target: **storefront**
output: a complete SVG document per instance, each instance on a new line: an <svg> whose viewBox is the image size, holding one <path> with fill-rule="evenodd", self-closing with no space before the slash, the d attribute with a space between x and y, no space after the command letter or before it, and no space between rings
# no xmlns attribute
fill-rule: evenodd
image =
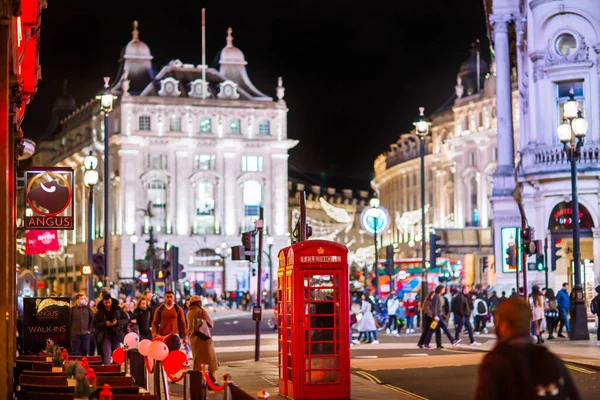
<svg viewBox="0 0 600 400"><path fill-rule="evenodd" d="M187 264L185 269L186 275L186 280L190 285L190 292L194 295L211 295L215 293L219 296L223 291L223 275L224 267L222 258L212 249L205 248L196 251L194 256L189 260L193 262Z"/></svg>

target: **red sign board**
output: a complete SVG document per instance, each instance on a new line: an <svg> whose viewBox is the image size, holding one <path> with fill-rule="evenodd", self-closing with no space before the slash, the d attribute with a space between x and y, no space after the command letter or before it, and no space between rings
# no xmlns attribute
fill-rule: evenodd
<svg viewBox="0 0 600 400"><path fill-rule="evenodd" d="M25 173L26 184L25 197L26 208L31 211L25 216L25 229L45 230L49 229L74 230L74 220L73 191L73 169L67 168L36 167L28 169Z"/></svg>
<svg viewBox="0 0 600 400"><path fill-rule="evenodd" d="M549 230L572 230L573 216L572 202L562 202L557 204L552 211L549 221ZM579 223L581 229L589 229L594 227L593 219L586 207L579 203Z"/></svg>
<svg viewBox="0 0 600 400"><path fill-rule="evenodd" d="M25 255L33 255L44 254L48 251L58 251L60 248L58 237L58 232L55 230L30 230L26 232L26 240Z"/></svg>

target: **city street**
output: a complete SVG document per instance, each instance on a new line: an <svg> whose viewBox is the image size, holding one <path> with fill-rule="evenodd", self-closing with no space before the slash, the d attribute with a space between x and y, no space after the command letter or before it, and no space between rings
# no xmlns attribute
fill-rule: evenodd
<svg viewBox="0 0 600 400"><path fill-rule="evenodd" d="M468 337L463 335L461 344L454 348L443 338L444 349L426 350L417 348L418 333L396 337L390 336L380 331L378 334L380 345L363 344L352 346L351 353L353 374L381 386L387 386L390 390L390 396L399 391L410 397L425 399L473 399L478 367L487 349L492 345L495 338L492 332L476 336L476 340L483 345L475 348L468 345ZM215 343L222 372L231 372L235 381L235 371L241 361L252 360L254 356L254 324L248 312L244 315L234 314L221 316L218 311L215 326ZM600 368L568 362L567 366L574 379L583 399L595 399L600 389ZM277 336L263 321L261 335L261 359L276 364ZM569 340L563 339L550 344L550 349L558 345L569 346ZM600 349L593 349L589 356L600 355ZM266 310L265 318L270 317L271 310Z"/></svg>

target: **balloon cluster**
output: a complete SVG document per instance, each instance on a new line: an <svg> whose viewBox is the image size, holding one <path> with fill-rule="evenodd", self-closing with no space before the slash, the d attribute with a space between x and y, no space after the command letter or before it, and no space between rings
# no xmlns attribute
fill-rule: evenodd
<svg viewBox="0 0 600 400"><path fill-rule="evenodd" d="M124 345L128 350L137 348L139 344L139 336L133 332L129 332L124 338ZM113 350L112 357L113 361L117 364L123 364L125 361L125 348L121 347Z"/></svg>
<svg viewBox="0 0 600 400"><path fill-rule="evenodd" d="M151 373L150 366L154 364L154 360L162 361L162 365L167 375L171 380L176 381L181 379L188 359L186 353L180 350L181 346L181 340L179 335L171 334L164 337L157 337L151 341L146 339L139 341L138 350L146 359L146 366Z"/></svg>

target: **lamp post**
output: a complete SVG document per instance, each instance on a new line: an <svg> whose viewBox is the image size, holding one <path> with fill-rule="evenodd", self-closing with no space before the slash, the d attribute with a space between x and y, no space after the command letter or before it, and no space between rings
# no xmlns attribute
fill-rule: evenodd
<svg viewBox="0 0 600 400"><path fill-rule="evenodd" d="M97 157L93 155L92 149L90 150L89 155L84 158L84 165L85 169L84 178L84 184L89 187L88 208L88 218L87 222L88 234L87 242L88 246L87 251L87 261L88 265L92 265L93 257L93 217L94 219L93 210L93 191L94 187L98 182L98 172L96 169L98 162ZM87 291L88 299L93 298L92 289L92 274L90 273L85 275L87 280Z"/></svg>
<svg viewBox="0 0 600 400"><path fill-rule="evenodd" d="M575 100L573 89L571 89L570 98L564 105L564 119L557 129L558 136L569 161L570 161L571 171L572 209L573 239L573 249L574 283L570 296L571 302L571 325L570 340L589 340L589 334L587 324L587 312L585 306L585 300L583 290L581 283L581 262L580 243L579 220L579 208L577 188L577 162L581 157L581 148L584 143L584 139L588 129L588 121L583 117L579 107L579 103Z"/></svg>
<svg viewBox="0 0 600 400"><path fill-rule="evenodd" d="M269 303L267 304L273 304L273 295L274 291L273 291L275 279L274 281L273 276L273 270L272 253L272 249L274 241L274 239L272 236L268 236L266 240L268 246L268 250L267 254L269 262L269 276L270 280L269 285Z"/></svg>
<svg viewBox="0 0 600 400"><path fill-rule="evenodd" d="M113 102L116 97L110 93L109 83L110 77L104 77L104 93L96 97L100 102L100 109L104 116L104 167L103 171L104 189L104 250L105 260L104 273L107 285L109 281L108 267L109 247L109 128L108 117L113 108Z"/></svg>
<svg viewBox="0 0 600 400"><path fill-rule="evenodd" d="M375 293L376 297L379 293L378 290L379 278L378 257L378 253L377 244L378 244L377 237L377 231L379 220L378 222L377 211L373 215L374 242L374 254L375 258L374 269L375 282L373 285L375 289ZM380 207L380 201L376 196L369 201L370 207L376 210Z"/></svg>
<svg viewBox="0 0 600 400"><path fill-rule="evenodd" d="M220 246L215 249L215 253L220 257L222 264L223 268L222 287L222 292L223 294L226 290L226 285L225 287L226 279L226 260L231 253L231 249L230 247L228 248L226 243L222 242Z"/></svg>
<svg viewBox="0 0 600 400"><path fill-rule="evenodd" d="M420 301L422 310L428 287L427 282L426 255L425 224L425 140L429 133L429 123L424 118L424 107L420 107L419 110L420 113L419 120L414 123L416 133L420 141L420 162L421 176L420 180L421 186L421 236L422 248L421 295Z"/></svg>
<svg viewBox="0 0 600 400"><path fill-rule="evenodd" d="M138 240L138 237L134 234L130 235L130 240L132 244L132 276L131 276L133 280L135 285L137 286L135 279L136 279L135 274L136 253L136 244Z"/></svg>

